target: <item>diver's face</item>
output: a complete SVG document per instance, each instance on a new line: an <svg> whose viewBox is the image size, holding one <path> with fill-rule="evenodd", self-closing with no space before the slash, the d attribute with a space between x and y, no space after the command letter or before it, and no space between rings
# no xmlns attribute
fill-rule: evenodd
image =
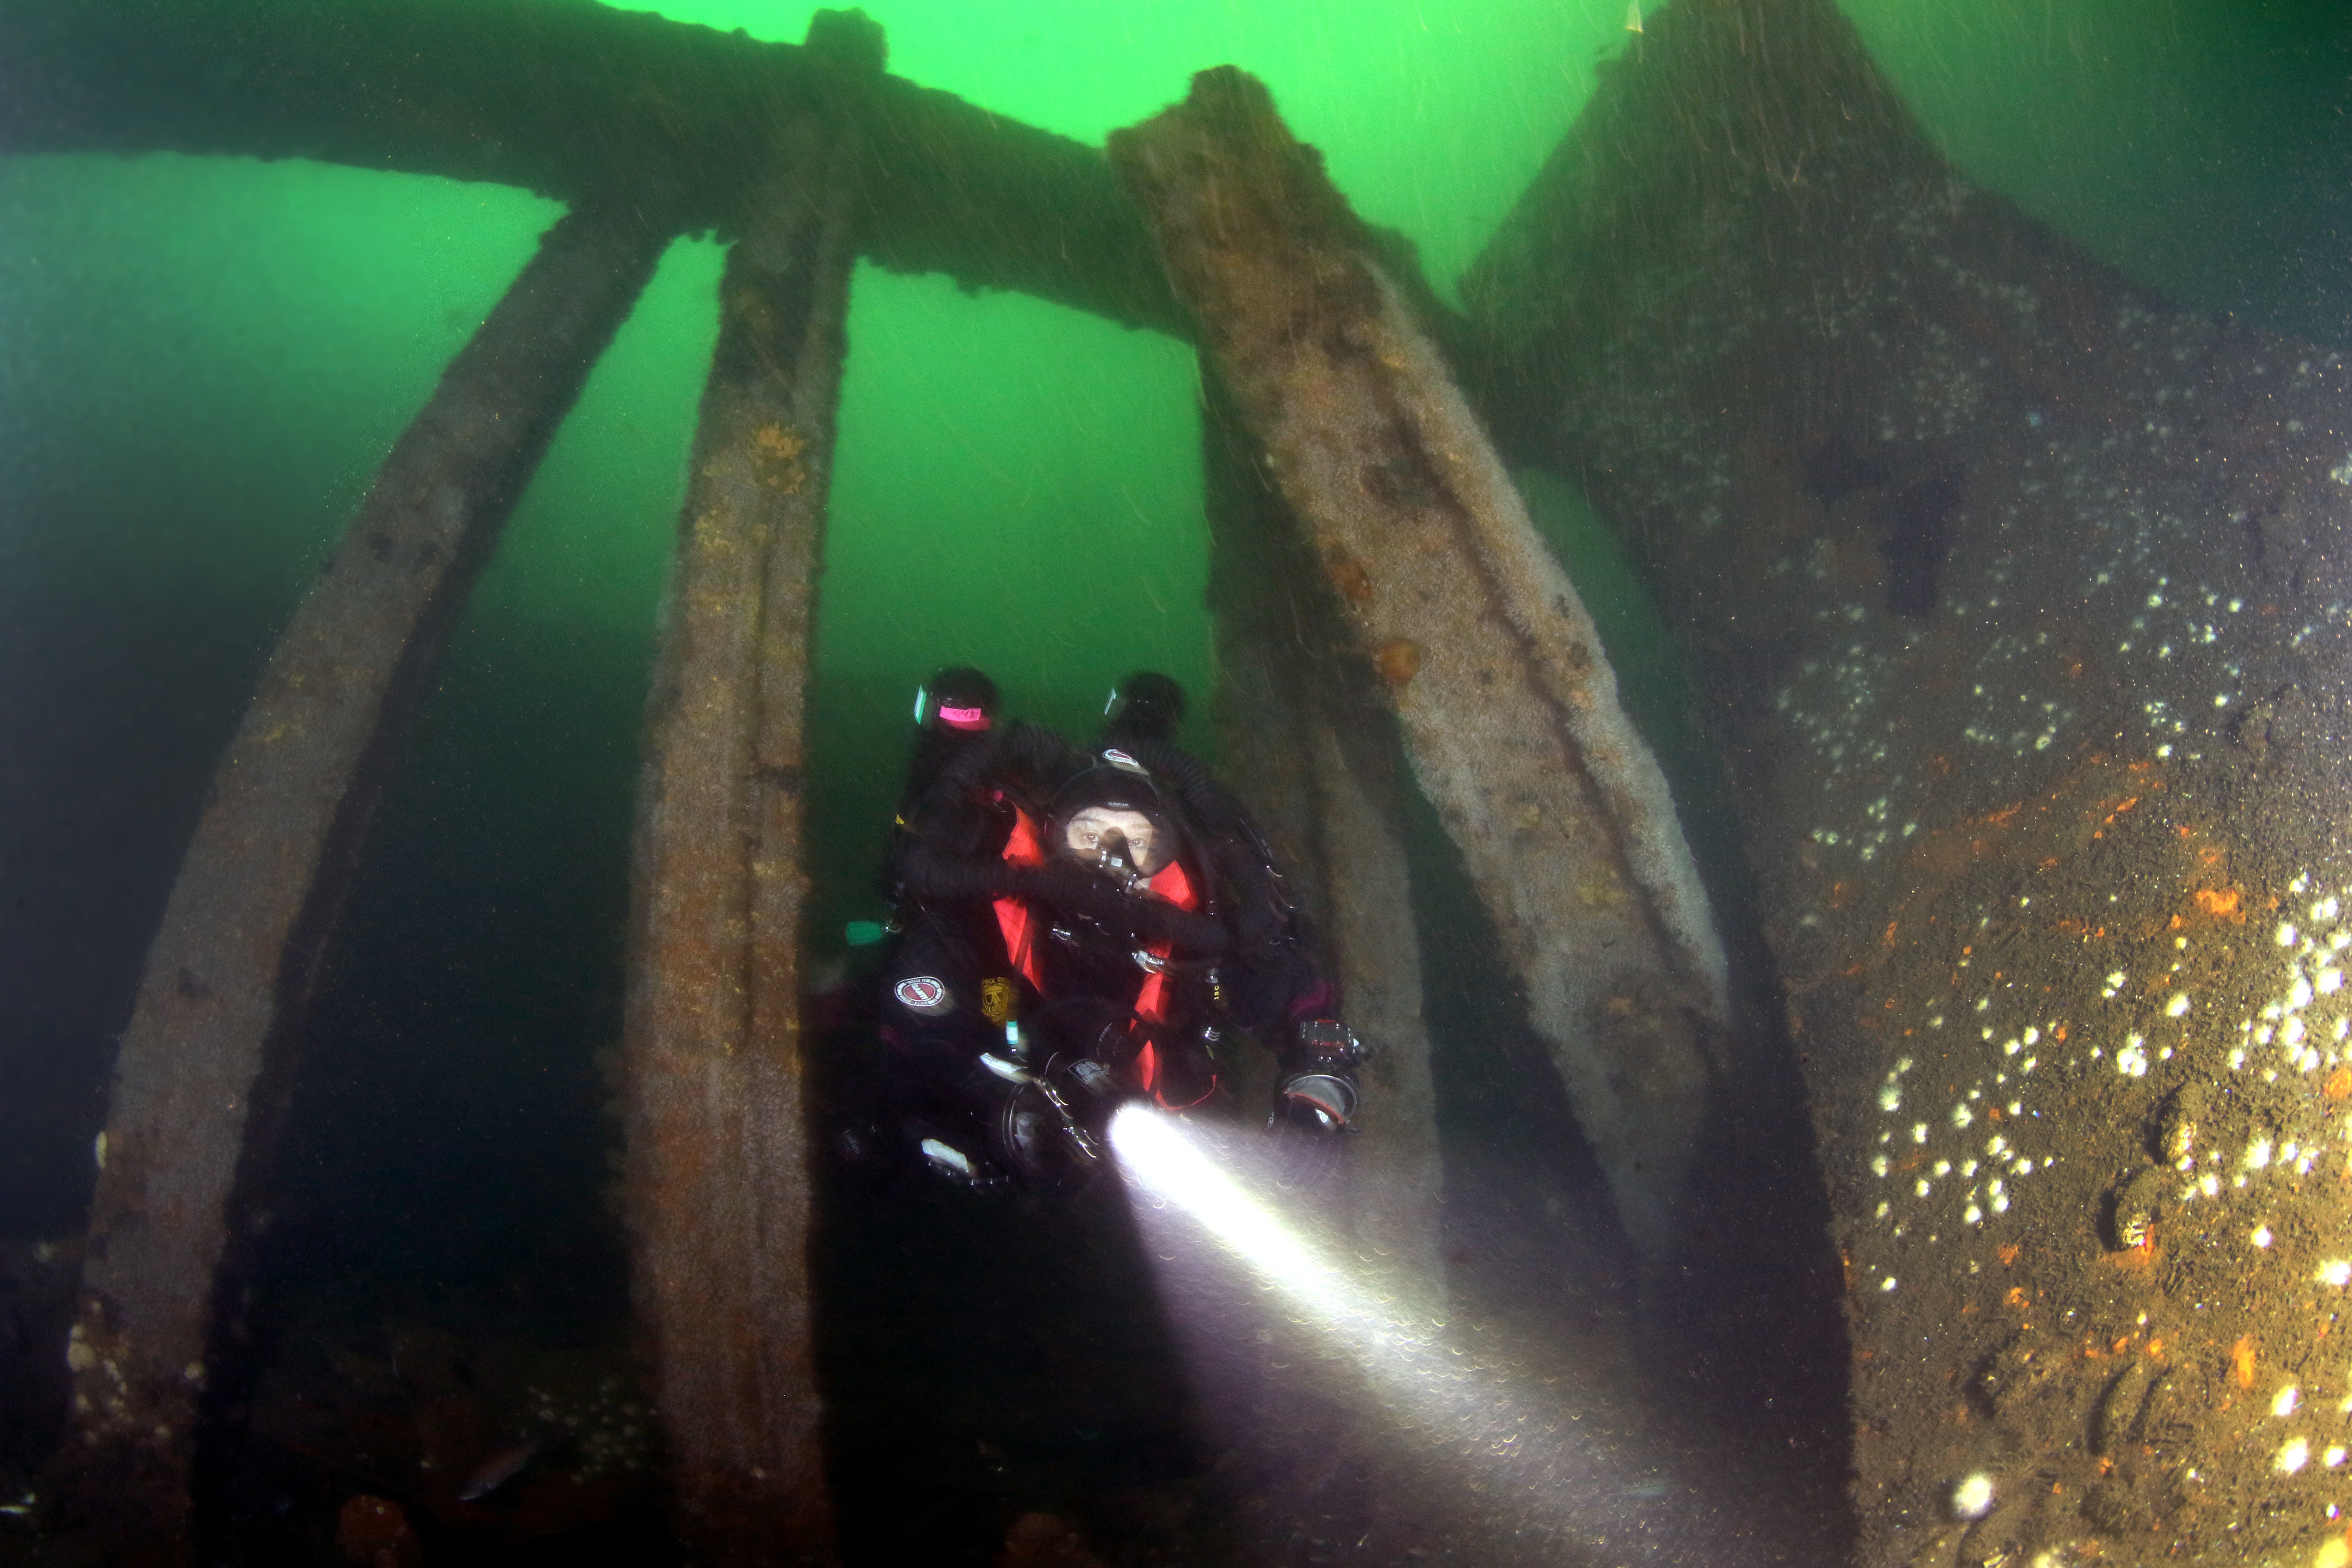
<svg viewBox="0 0 2352 1568"><path fill-rule="evenodd" d="M1163 866L1151 819L1140 812L1113 807L1087 807L1071 816L1065 832L1066 847L1083 863L1099 865L1106 855L1106 839L1114 835L1124 840L1124 857L1143 875L1152 875Z"/></svg>

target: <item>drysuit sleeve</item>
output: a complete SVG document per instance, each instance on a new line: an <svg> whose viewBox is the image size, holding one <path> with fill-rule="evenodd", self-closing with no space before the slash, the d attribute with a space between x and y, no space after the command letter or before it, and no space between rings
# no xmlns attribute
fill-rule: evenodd
<svg viewBox="0 0 2352 1568"><path fill-rule="evenodd" d="M994 791L1031 788L1069 768L1070 748L1051 731L1023 721L996 733L986 744L971 748L950 763L918 802L894 853L893 873L910 895L919 900L957 901L1033 893L1024 881L1034 873L1007 863L1003 857L1008 814L989 804Z"/></svg>
<svg viewBox="0 0 2352 1568"><path fill-rule="evenodd" d="M1297 921L1269 845L1246 807L1192 755L1165 743L1143 742L1132 747L1132 754L1157 776L1173 784L1190 818L1202 836L1217 874L1234 888L1231 912L1239 949L1245 953L1264 951L1291 938Z"/></svg>

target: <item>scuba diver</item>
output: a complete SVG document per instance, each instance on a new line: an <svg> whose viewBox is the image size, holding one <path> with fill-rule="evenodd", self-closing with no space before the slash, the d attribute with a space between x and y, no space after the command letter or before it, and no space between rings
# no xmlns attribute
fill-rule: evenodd
<svg viewBox="0 0 2352 1568"><path fill-rule="evenodd" d="M1188 708L1182 687L1173 679L1149 669L1129 676L1112 690L1105 710L1107 721L1097 747L1122 747L1136 742L1172 743Z"/></svg>
<svg viewBox="0 0 2352 1568"><path fill-rule="evenodd" d="M892 929L905 931L910 915L906 890L897 879L900 847L924 799L949 766L963 754L984 746L992 731L1001 700L995 681L984 672L970 666L942 668L917 689L914 714L916 724L908 769L896 810L891 854L883 876L883 890L893 909Z"/></svg>
<svg viewBox="0 0 2352 1568"><path fill-rule="evenodd" d="M977 1185L1017 1179L1042 1185L1092 1173L1110 1111L1134 1099L1180 1110L1220 1095L1219 1055L1235 1026L1276 1046L1283 1064L1270 1128L1328 1147L1350 1129L1358 1109L1360 1047L1342 1024L1265 841L1244 809L1196 761L1166 742L1184 710L1177 683L1148 672L1125 683L1127 701L1095 750L1079 752L1036 725L1017 724L956 751L934 773L903 821L892 863L903 932L884 976L882 1033L913 1089L922 1152L935 1169Z"/></svg>

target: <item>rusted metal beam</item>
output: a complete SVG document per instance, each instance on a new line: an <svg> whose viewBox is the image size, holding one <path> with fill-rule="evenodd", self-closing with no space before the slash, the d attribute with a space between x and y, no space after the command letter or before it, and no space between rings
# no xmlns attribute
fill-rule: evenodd
<svg viewBox="0 0 2352 1568"><path fill-rule="evenodd" d="M418 697L468 590L562 416L654 268L669 230L602 206L562 218L401 438L272 656L219 770L152 947L117 1062L92 1209L79 1310L70 1344L76 1436L59 1462L98 1526L137 1539L169 1541L186 1526L192 1434L221 1302L224 1261L267 1174L274 1131L307 1002L363 837Z"/></svg>
<svg viewBox="0 0 2352 1568"><path fill-rule="evenodd" d="M1349 650L1347 631L1319 584L1311 545L1263 467L1230 399L1214 395L1203 413L1205 496L1212 538L1209 600L1215 622L1220 681L1216 721L1236 786L1272 840L1343 994L1349 1025L1375 1051L1366 1067L1362 1152L1317 1208L1357 1257L1373 1259L1399 1312L1442 1312L1445 1291L1438 1228L1442 1190L1428 1036L1422 1014L1421 962L1397 792L1405 764L1394 721L1375 677Z"/></svg>
<svg viewBox="0 0 2352 1568"><path fill-rule="evenodd" d="M766 155L768 192L730 252L720 288L720 331L703 399L649 710L648 752L640 785L625 1032L627 1189L639 1324L651 1357L680 1535L692 1562L751 1564L828 1563L833 1546L813 1341L809 1246L811 1181L799 1008L807 680L848 300L857 149L829 122L802 122Z"/></svg>
<svg viewBox="0 0 2352 1568"><path fill-rule="evenodd" d="M1353 1281L1400 1331L1428 1332L1447 1312L1440 1221L1444 1194L1429 1037L1422 1012L1422 963L1397 792L1405 765L1393 716L1318 584L1311 544L1257 459L1255 444L1213 374L1203 417L1204 496L1211 534L1209 603L1216 622L1218 732L1234 783L1276 847L1289 887L1315 931L1327 974L1342 988L1348 1023L1374 1053L1362 1069L1367 1097L1340 1164L1286 1211L1286 1221L1354 1266ZM1321 1325L1302 1324L1262 1294L1247 1293L1200 1322L1180 1322L1202 1366L1216 1439L1251 1456L1251 1468L1279 1474L1303 1451L1322 1460L1276 1494L1243 1500L1240 1513L1268 1542L1328 1529L1395 1536L1401 1492L1393 1446L1360 1413L1379 1398L1335 1361ZM1239 1074L1245 1114L1266 1103L1271 1073Z"/></svg>
<svg viewBox="0 0 2352 1568"><path fill-rule="evenodd" d="M1804 1073L1848 1290L1855 1501L1867 1564L2043 1560L2331 1563L2345 1556L2334 1500L2347 1382L2339 1338L2352 1275L2352 862L2344 830L2352 763L2352 378L2340 355L2158 300L1944 163L1827 0L1689 0L1655 14L1465 283L1523 452L1581 481L1688 638L1727 748Z"/></svg>
<svg viewBox="0 0 2352 1568"><path fill-rule="evenodd" d="M95 6L61 0L0 0L0 153L163 151L317 161L511 184L569 202L618 189L663 205L686 230L747 223L768 150L763 129L819 109L855 116L861 134L856 242L864 257L896 271L948 273L968 287L1018 289L1140 327L1185 331L1140 222L1097 149L879 72L845 100L805 48L571 0L137 0Z"/></svg>
<svg viewBox="0 0 2352 1568"><path fill-rule="evenodd" d="M1609 1180L1626 1232L1653 1264L1664 1259L1710 1070L1706 1051L1727 1018L1725 964L1706 902L1656 763L1623 716L1598 637L1435 353L1378 263L1368 233L1279 120L1262 84L1230 68L1200 74L1186 102L1110 139L1110 158L1150 220L1175 289L1199 317L1201 335L1290 507L1304 522L1358 653L1388 683L1415 773L1466 860Z"/></svg>

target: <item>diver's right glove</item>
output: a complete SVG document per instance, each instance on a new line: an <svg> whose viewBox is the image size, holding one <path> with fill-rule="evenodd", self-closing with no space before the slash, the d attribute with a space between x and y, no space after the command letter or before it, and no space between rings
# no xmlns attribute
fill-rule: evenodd
<svg viewBox="0 0 2352 1568"><path fill-rule="evenodd" d="M1318 1018L1300 1022L1295 1046L1282 1057L1282 1076L1276 1089L1274 1124L1334 1138L1350 1130L1361 1101L1356 1068L1367 1052L1345 1026L1334 1019Z"/></svg>
<svg viewBox="0 0 2352 1568"><path fill-rule="evenodd" d="M1064 861L1014 871L1012 889L1018 896L1038 900L1062 912L1108 924L1125 924L1133 898L1109 879L1086 867Z"/></svg>
<svg viewBox="0 0 2352 1568"><path fill-rule="evenodd" d="M1080 917L1128 942L1166 941L1190 958L1212 957L1223 952L1226 944L1225 925L1213 915L1189 910L1139 890L1128 890L1105 874L1080 865L1065 862L1016 870L1012 889L1017 896L1035 899L1064 914Z"/></svg>

